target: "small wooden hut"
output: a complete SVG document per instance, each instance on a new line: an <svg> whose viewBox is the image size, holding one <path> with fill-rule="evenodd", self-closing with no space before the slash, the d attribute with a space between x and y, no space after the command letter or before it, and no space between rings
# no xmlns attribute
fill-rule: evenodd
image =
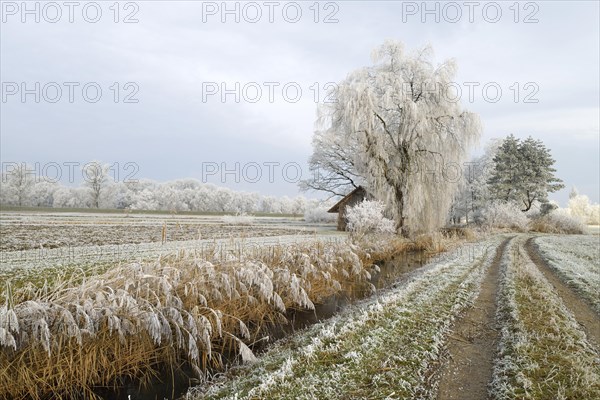
<svg viewBox="0 0 600 400"><path fill-rule="evenodd" d="M370 199L371 197L365 189L361 185L351 192L344 197L330 209L327 211L330 213L338 213L337 230L341 231L345 231L347 227L346 209L357 204L365 199Z"/></svg>

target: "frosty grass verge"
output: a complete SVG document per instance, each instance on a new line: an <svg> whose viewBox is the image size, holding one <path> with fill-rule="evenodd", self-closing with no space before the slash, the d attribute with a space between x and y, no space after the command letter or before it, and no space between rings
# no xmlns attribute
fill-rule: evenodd
<svg viewBox="0 0 600 400"><path fill-rule="evenodd" d="M549 265L566 283L570 285L583 297L587 300L596 312L600 315L600 245L598 237L589 235L583 236L554 236L537 238L535 242Z"/></svg>
<svg viewBox="0 0 600 400"><path fill-rule="evenodd" d="M387 398L434 398L438 380L432 373L440 357L446 335L453 321L477 296L484 276L495 255L496 249L503 238L497 236L484 242L466 245L437 259L411 276L404 284L358 304L322 323L316 325L273 346L256 364L233 368L226 376L210 386L193 388L187 395L187 399L216 398L283 398L290 399L313 398Z"/></svg>
<svg viewBox="0 0 600 400"><path fill-rule="evenodd" d="M521 236L513 241L511 250L504 253L501 263L502 275L499 293L497 317L502 326L498 357L495 363L491 391L495 399L587 399L600 398L600 353L586 340L586 336L549 283L529 258L523 246L527 236Z"/></svg>

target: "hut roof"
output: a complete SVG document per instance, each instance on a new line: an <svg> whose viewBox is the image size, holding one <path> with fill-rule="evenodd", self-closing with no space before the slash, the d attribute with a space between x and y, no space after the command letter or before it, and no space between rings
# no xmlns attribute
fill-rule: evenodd
<svg viewBox="0 0 600 400"><path fill-rule="evenodd" d="M359 186L345 196L340 200L333 206L328 210L328 213L338 213L339 211L339 207L345 202L349 199L358 194L361 192L365 192L365 189L361 186Z"/></svg>

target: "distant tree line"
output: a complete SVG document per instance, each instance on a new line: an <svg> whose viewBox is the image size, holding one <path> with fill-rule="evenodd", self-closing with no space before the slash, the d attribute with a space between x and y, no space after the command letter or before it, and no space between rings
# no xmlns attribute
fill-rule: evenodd
<svg viewBox="0 0 600 400"><path fill-rule="evenodd" d="M287 196L278 197L262 195L258 193L237 191L192 179L181 179L165 182L161 182L145 179L115 183L108 174L108 166L97 162L86 163L85 180L81 185L76 187L67 186L43 177L33 175L29 166L22 164L8 172L2 173L0 185L0 204L14 206L52 207L59 208L94 208L212 212L253 213L259 212L268 213L303 214L308 207L317 207L321 201L300 196L291 198Z"/></svg>

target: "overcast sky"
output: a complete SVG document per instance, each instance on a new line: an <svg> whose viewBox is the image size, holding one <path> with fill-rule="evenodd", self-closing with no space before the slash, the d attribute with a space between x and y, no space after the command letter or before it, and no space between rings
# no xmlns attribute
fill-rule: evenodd
<svg viewBox="0 0 600 400"><path fill-rule="evenodd" d="M53 174L59 165L65 181L71 164L99 160L113 165L114 178L123 179L129 174L161 181L190 177L238 189L277 195L297 195L297 173L308 176L307 166L318 101L323 103L328 83L340 81L352 70L370 64L371 51L388 39L401 40L409 50L431 43L438 62L455 57L459 68L456 83L462 90L462 105L480 115L484 126L480 147L473 149L475 155L490 138L513 135L544 140L556 160L557 175L564 180L568 188L550 197L565 205L569 188L574 185L598 203L600 158L599 7L597 1L583 2L479 2L475 4L432 2L424 9L421 2L368 1L306 2L229 2L226 11L220 2L166 1L135 1L113 6L113 2L79 2L71 8L63 3L29 2L25 11L21 2L3 2L0 46L2 91L0 155L2 163L27 162Z"/></svg>

